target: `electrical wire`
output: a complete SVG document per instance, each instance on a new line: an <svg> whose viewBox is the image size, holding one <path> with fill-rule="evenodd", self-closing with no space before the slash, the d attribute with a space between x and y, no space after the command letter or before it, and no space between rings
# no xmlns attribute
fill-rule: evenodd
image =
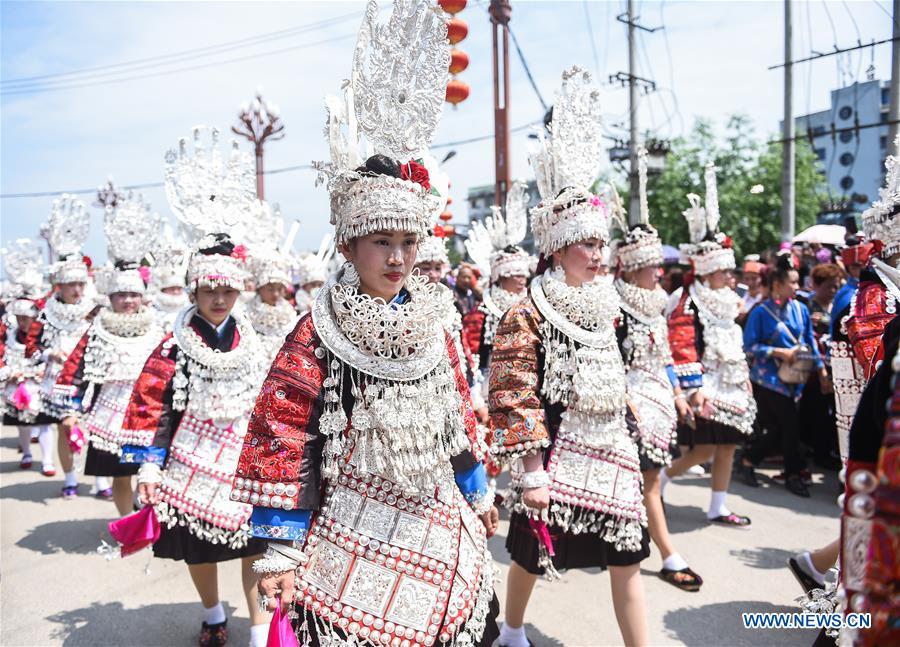
<svg viewBox="0 0 900 647"><path fill-rule="evenodd" d="M531 72L517 39L512 29L507 24L507 30L511 38L525 72L526 76L534 91L545 113L549 108L544 100Z"/></svg>
<svg viewBox="0 0 900 647"><path fill-rule="evenodd" d="M295 27L218 44L116 63L79 69L66 72L51 73L34 76L0 80L0 84L5 88L18 89L30 86L63 83L82 82L102 77L134 72L140 70L171 65L189 60L194 60L290 37L332 26L351 19L358 19L360 13L356 12Z"/></svg>
<svg viewBox="0 0 900 647"><path fill-rule="evenodd" d="M348 39L355 38L357 34L347 34L330 38L248 55L244 56L174 69L102 81L88 82L29 89L16 89L10 90L0 89L0 95L6 96L10 95L29 94L107 85L163 76L178 73L191 71L270 56L317 46Z"/></svg>

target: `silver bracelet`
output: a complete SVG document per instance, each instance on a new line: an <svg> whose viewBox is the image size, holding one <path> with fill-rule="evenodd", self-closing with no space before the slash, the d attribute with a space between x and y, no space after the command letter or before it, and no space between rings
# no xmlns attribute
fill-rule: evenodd
<svg viewBox="0 0 900 647"><path fill-rule="evenodd" d="M137 474L137 480L138 484L157 484L162 482L162 471L159 465L152 463L142 463Z"/></svg>
<svg viewBox="0 0 900 647"><path fill-rule="evenodd" d="M495 488L490 486L484 495L469 502L472 509L478 516L480 516L488 512L493 508L495 499Z"/></svg>
<svg viewBox="0 0 900 647"><path fill-rule="evenodd" d="M287 546L280 546L277 544L269 543L266 551L263 557L255 561L252 566L253 571L258 574L265 574L289 572L295 570L299 563L299 559L294 560L291 554L295 551L300 552ZM284 548L291 552L286 555L282 551L275 548L277 546L280 548Z"/></svg>
<svg viewBox="0 0 900 647"><path fill-rule="evenodd" d="M544 469L534 471L521 473L517 479L517 484L524 489L531 489L550 486L550 477Z"/></svg>
<svg viewBox="0 0 900 647"><path fill-rule="evenodd" d="M679 393L674 396L675 401L676 400L686 400L687 396L682 392Z"/></svg>

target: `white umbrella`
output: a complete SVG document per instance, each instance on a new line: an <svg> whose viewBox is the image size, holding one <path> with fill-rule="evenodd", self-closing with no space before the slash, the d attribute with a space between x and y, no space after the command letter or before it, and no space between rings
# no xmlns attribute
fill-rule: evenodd
<svg viewBox="0 0 900 647"><path fill-rule="evenodd" d="M846 228L841 225L837 225L818 224L812 226L796 235L791 242L803 242L828 244L842 247L845 243Z"/></svg>

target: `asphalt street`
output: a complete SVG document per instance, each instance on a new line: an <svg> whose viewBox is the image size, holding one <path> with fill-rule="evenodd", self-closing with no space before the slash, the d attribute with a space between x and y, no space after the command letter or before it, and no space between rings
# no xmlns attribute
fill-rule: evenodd
<svg viewBox="0 0 900 647"><path fill-rule="evenodd" d="M150 551L110 562L95 552L106 536L105 525L115 514L113 505L88 495L90 478L82 477L82 496L72 502L60 499L61 475L51 479L40 476L38 459L31 471L20 471L14 429L4 426L0 446L0 642L5 646L61 645L70 646L131 646L196 645L202 611L184 564L150 558ZM762 470L763 487L755 490L734 482L728 502L733 511L750 516L754 524L747 530L708 526L704 517L709 495L709 477L690 476L676 480L667 491L667 515L677 548L705 581L700 593L684 593L656 577L662 563L656 550L642 565L652 645L810 645L815 637L813 630L751 630L742 628L741 612L795 611L800 588L785 566L787 558L797 551L826 544L837 536L839 511L835 503L837 485L835 473L816 474L811 499L796 498L770 479L775 470ZM611 602L608 575L599 571L566 572L560 582L539 582L527 614L528 635L536 646L621 645ZM230 619L231 645L244 646L249 641L249 620L241 592L238 562L220 565L219 586ZM491 545L502 575L496 589L502 606L508 557L504 547L506 520Z"/></svg>

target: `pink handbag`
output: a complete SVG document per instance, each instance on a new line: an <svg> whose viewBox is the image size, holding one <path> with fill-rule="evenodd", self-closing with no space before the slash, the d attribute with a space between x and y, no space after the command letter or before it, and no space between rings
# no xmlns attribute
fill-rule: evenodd
<svg viewBox="0 0 900 647"><path fill-rule="evenodd" d="M148 505L137 512L112 522L108 524L109 534L119 543L120 556L124 557L140 550L154 543L160 537L160 525L153 505Z"/></svg>
<svg viewBox="0 0 900 647"><path fill-rule="evenodd" d="M270 625L266 647L299 647L299 643L288 614L282 614L281 609L280 598L279 603L273 615Z"/></svg>

